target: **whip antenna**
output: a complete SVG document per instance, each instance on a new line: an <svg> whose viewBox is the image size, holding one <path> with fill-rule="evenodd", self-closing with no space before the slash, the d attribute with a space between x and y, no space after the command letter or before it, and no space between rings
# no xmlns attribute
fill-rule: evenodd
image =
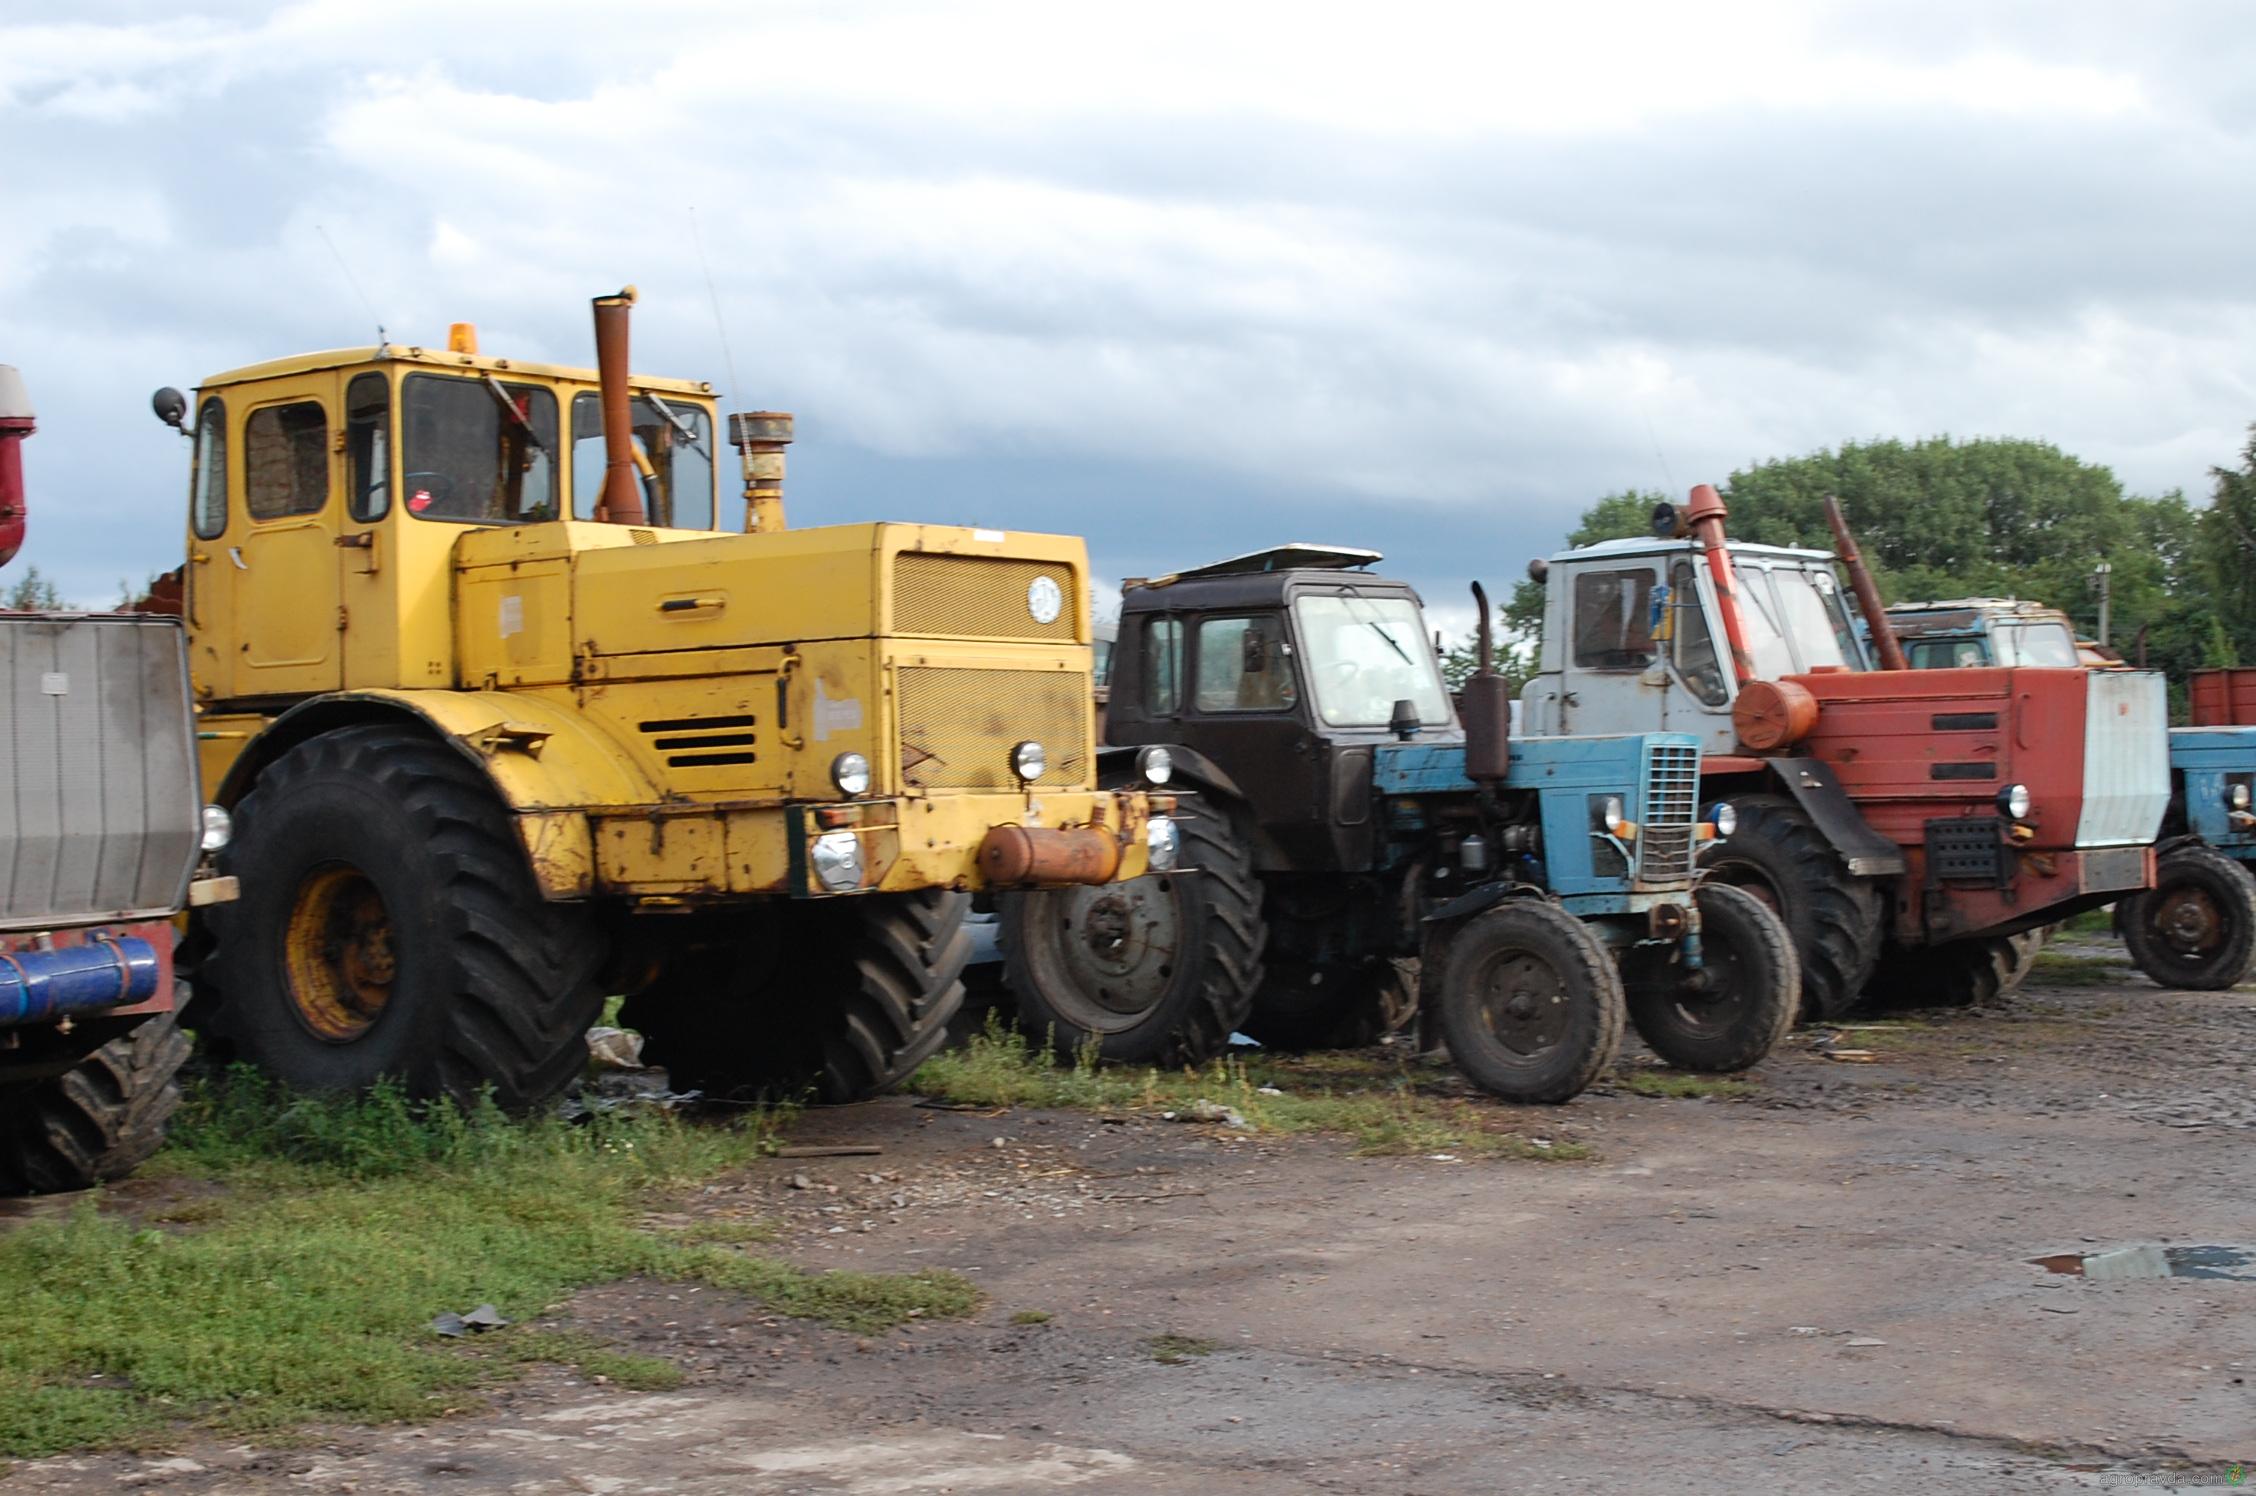
<svg viewBox="0 0 2256 1496"><path fill-rule="evenodd" d="M324 226L318 223L314 225L317 233L334 258L348 285L361 302L371 321L376 324L379 346L389 341L381 318L352 272L350 267Z"/></svg>
<svg viewBox="0 0 2256 1496"><path fill-rule="evenodd" d="M693 239L707 288L730 385L729 398L733 398L738 379L715 285L702 243L702 238L696 211L693 205L688 209Z"/></svg>

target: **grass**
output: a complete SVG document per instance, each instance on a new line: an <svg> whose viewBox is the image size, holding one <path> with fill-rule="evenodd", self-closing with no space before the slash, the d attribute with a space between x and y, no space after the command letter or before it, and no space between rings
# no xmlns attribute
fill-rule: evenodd
<svg viewBox="0 0 2256 1496"><path fill-rule="evenodd" d="M1581 1143L1529 1139L1512 1129L1514 1121L1528 1114L1464 1098L1453 1075L1363 1053L1294 1057L1226 1058L1206 1067L1173 1071L1098 1065L1090 1054L1061 1063L1043 1046L993 1025L965 1046L933 1057L910 1078L909 1089L960 1104L997 1107L1032 1106L1123 1113L1184 1112L1202 1101L1235 1110L1254 1132L1341 1134L1361 1156L1451 1153L1464 1157L1574 1161L1592 1156Z"/></svg>
<svg viewBox="0 0 2256 1496"><path fill-rule="evenodd" d="M2028 980L2033 983L2064 986L2085 986L2106 985L2124 981L2132 972L2126 962L2110 956L2082 955L2044 951L2036 956Z"/></svg>
<svg viewBox="0 0 2256 1496"><path fill-rule="evenodd" d="M599 1117L587 1126L507 1119L494 1110L419 1109L394 1091L355 1101L305 1100L238 1073L199 1088L150 1173L225 1182L149 1225L83 1203L68 1217L28 1221L0 1234L0 1289L19 1332L0 1338L0 1454L23 1456L150 1441L183 1424L239 1435L273 1435L310 1420L416 1420L479 1405L479 1390L538 1362L562 1363L627 1386L660 1386L676 1375L665 1363L616 1351L587 1336L520 1326L455 1343L427 1329L433 1315L491 1301L511 1320L534 1321L584 1287L636 1275L744 1292L782 1313L862 1332L975 1311L978 1293L953 1274L817 1273L726 1245L753 1233L721 1222L664 1236L637 1227L645 1209L767 1150L773 1119L703 1127L666 1115Z"/></svg>
<svg viewBox="0 0 2256 1496"><path fill-rule="evenodd" d="M1220 1348L1215 1340L1169 1333L1148 1337L1142 1344L1153 1360L1163 1365L1180 1365L1191 1359L1210 1355Z"/></svg>
<svg viewBox="0 0 2256 1496"><path fill-rule="evenodd" d="M1051 1322L1054 1316L1047 1311L1029 1309L1015 1312L1010 1317L1010 1323L1019 1326L1035 1326Z"/></svg>
<svg viewBox="0 0 2256 1496"><path fill-rule="evenodd" d="M1668 1099L1734 1099L1752 1094L1756 1088L1748 1082L1732 1078L1656 1069L1630 1069L1618 1073L1613 1082L1620 1088L1638 1096Z"/></svg>

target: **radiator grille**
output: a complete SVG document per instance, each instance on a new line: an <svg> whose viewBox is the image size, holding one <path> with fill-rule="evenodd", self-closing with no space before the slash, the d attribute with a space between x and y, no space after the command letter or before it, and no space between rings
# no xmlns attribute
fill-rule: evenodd
<svg viewBox="0 0 2256 1496"><path fill-rule="evenodd" d="M894 632L913 635L971 637L1071 643L1076 639L1081 610L1076 571L1064 563L904 552L896 558L894 569ZM1039 622L1030 606L1030 597L1045 579L1057 588L1057 611L1050 623Z"/></svg>
<svg viewBox="0 0 2256 1496"><path fill-rule="evenodd" d="M1089 743L1093 713L1090 676L1084 672L902 666L896 674L903 779L909 786L926 789L1014 789L1008 756L1014 745L1029 738L1044 744L1049 768L1038 784L1052 789L1087 788L1090 768Z"/></svg>
<svg viewBox="0 0 2256 1496"><path fill-rule="evenodd" d="M1649 744L1646 757L1643 814L1637 847L1639 881L1647 884L1681 882L1690 878L1695 847L1699 777L1699 752L1694 744Z"/></svg>

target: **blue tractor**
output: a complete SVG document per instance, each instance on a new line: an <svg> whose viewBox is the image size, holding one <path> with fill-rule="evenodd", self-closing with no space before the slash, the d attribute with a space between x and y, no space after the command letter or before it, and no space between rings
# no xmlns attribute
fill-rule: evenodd
<svg viewBox="0 0 2256 1496"><path fill-rule="evenodd" d="M1178 795L1179 871L1117 886L1005 896L999 907L1006 986L1021 1026L1066 1050L1143 1063L1192 1063L1218 1052L1239 1029L1273 1048L1355 1044L1414 1014L1476 1085L1511 1100L1557 1102L1577 1094L1612 1061L1626 1021L1671 1064L1721 1072L1757 1063L1793 1021L1800 979L1784 928L1760 902L1734 887L1694 885L1695 855L1716 828L1700 811L1698 742L1675 732L1511 741L1506 682L1486 670L1466 684L1461 727L1412 588L1365 572L1375 552L1293 545L1126 586L1109 687L1106 782L1161 784Z"/></svg>

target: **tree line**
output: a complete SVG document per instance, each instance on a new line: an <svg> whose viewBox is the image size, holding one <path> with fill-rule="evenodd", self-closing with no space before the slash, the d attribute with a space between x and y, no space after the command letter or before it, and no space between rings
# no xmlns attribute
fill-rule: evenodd
<svg viewBox="0 0 2256 1496"><path fill-rule="evenodd" d="M1838 496L1887 603L1979 596L2026 597L2060 608L2075 620L2081 637L2097 638L2101 597L2093 574L2106 562L2111 590L2110 643L2128 659L2167 672L2176 687L2192 668L2256 662L2256 426L2236 466L2213 468L2211 503L2197 508L2178 490L2152 497L2127 494L2113 472L2040 441L2012 438L1876 440L1754 465L1720 483L1734 538L1770 544L1833 548L1821 503L1828 493ZM1569 545L1647 534L1653 505L1685 496L1627 490L1603 496L1584 511ZM1510 640L1498 646L1498 668L1521 679L1533 669L1544 589L1523 579L1505 611ZM1448 653L1453 684L1474 667L1472 646L1463 643Z"/></svg>

